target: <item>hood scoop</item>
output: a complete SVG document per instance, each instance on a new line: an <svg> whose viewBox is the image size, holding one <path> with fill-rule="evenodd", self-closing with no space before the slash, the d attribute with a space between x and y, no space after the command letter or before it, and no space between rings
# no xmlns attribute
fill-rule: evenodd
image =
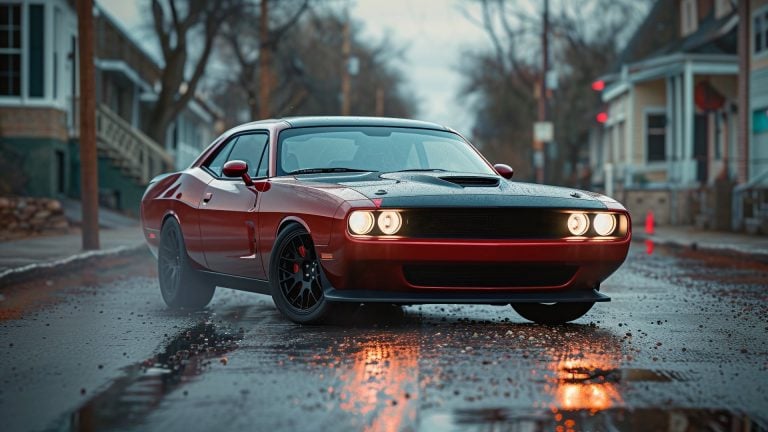
<svg viewBox="0 0 768 432"><path fill-rule="evenodd" d="M449 182L453 183L462 187L495 187L499 185L500 179L493 177L464 176L444 176L439 179Z"/></svg>

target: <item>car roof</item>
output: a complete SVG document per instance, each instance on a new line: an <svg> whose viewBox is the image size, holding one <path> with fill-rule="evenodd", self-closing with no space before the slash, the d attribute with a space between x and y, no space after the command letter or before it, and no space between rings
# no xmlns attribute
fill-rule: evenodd
<svg viewBox="0 0 768 432"><path fill-rule="evenodd" d="M304 116L300 117L288 117L272 121L276 122L283 121L296 128L307 127L334 126L373 126L406 127L445 130L450 130L449 128L435 123L401 118L373 117L353 116Z"/></svg>

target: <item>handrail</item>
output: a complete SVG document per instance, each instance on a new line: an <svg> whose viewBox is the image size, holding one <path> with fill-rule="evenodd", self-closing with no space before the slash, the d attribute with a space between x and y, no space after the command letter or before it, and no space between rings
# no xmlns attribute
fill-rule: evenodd
<svg viewBox="0 0 768 432"><path fill-rule="evenodd" d="M116 155L121 162L122 166L130 172L144 184L148 183L151 178L160 172L170 169L173 165L173 160L166 151L149 137L122 118L102 103L96 111L97 142L101 148Z"/></svg>
<svg viewBox="0 0 768 432"><path fill-rule="evenodd" d="M732 209L732 224L731 226L733 230L737 231L741 229L744 222L744 194L755 186L768 178L768 168L748 182L739 185L733 188Z"/></svg>
<svg viewBox="0 0 768 432"><path fill-rule="evenodd" d="M105 105L101 104L97 111L97 115L100 114L107 116L110 120L115 122L124 129L128 131L138 139L153 152L162 156L168 164L173 164L173 159L168 155L164 149L151 138L138 129L134 127L124 119Z"/></svg>

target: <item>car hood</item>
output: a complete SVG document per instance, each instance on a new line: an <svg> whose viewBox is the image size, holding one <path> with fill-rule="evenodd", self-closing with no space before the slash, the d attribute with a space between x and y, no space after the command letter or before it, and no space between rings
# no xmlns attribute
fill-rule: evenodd
<svg viewBox="0 0 768 432"><path fill-rule="evenodd" d="M539 207L605 209L605 205L595 194L568 188L512 181L496 176L471 173L441 172L399 172L397 173L352 173L303 176L302 181L316 184L321 187L331 185L351 189L370 199L381 199L381 208L436 207Z"/></svg>

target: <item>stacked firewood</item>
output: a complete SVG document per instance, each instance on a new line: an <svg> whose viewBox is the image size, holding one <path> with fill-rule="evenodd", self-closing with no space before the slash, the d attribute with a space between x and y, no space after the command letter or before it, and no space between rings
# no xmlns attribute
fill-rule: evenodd
<svg viewBox="0 0 768 432"><path fill-rule="evenodd" d="M0 239L9 239L22 237L33 234L63 232L68 231L69 223L64 214L61 202L55 199L45 198L15 197L0 197Z"/></svg>

